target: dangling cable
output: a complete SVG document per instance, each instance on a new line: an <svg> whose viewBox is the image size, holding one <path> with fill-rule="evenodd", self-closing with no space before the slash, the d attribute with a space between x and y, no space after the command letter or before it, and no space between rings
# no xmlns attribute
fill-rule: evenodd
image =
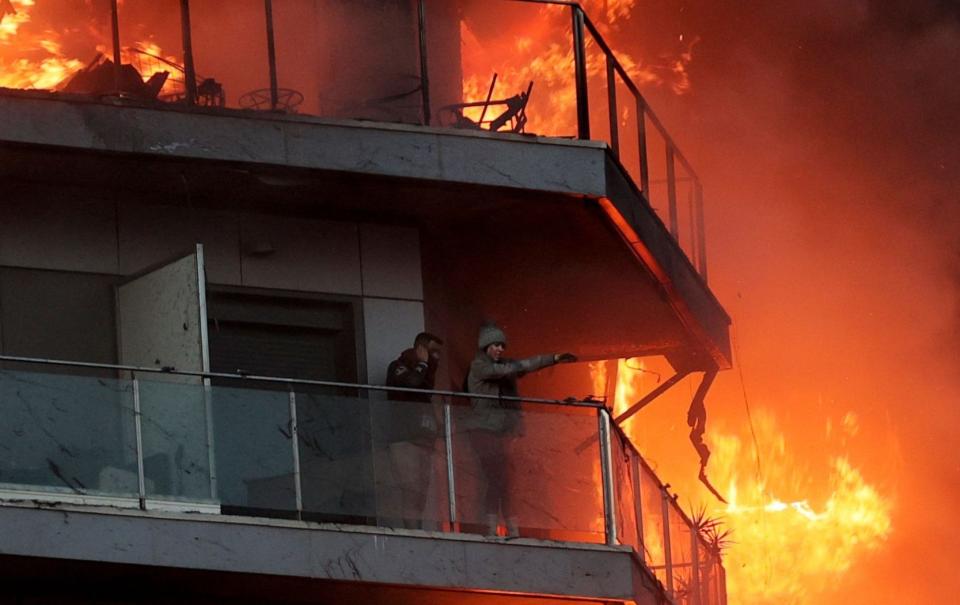
<svg viewBox="0 0 960 605"><path fill-rule="evenodd" d="M754 449L754 453L757 469L757 481L759 485L763 485L763 476L759 444L753 421L743 375L743 367L742 358L739 347L739 336L735 321L733 327L733 344L735 356L735 362L737 366L741 390L749 425Z"/></svg>

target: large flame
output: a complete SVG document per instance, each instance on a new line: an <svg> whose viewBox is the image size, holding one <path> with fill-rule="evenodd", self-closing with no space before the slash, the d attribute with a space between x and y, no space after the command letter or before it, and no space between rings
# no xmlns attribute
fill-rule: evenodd
<svg viewBox="0 0 960 605"><path fill-rule="evenodd" d="M493 18L488 12L469 13L462 23L461 43L464 101L478 101L487 98L493 74L498 76L493 98L498 99L514 95L526 89L531 81L534 85L527 131L548 136L565 136L574 134L576 100L574 58L571 31L570 8L557 5L532 5L503 3L500 9L513 11L514 24L499 16L496 28L484 27L482 34L474 31L474 27L483 27L485 18ZM691 87L685 70L693 57L689 51L656 63L643 61L626 53L617 53L617 58L636 85L666 85L677 94L684 94ZM617 22L629 17L636 4L636 0L589 0L581 3L604 37L617 27ZM593 38L588 34L585 39L587 76L592 100L600 108L606 91L606 59ZM483 110L476 108L465 111L466 116L477 121Z"/></svg>
<svg viewBox="0 0 960 605"><path fill-rule="evenodd" d="M774 415L760 412L754 420L758 443L768 453L761 476L756 469L753 449L742 436L711 431L709 437L715 453L710 466L716 476L726 478L728 506L721 511L735 542L727 554L728 588L732 603L806 603L825 592L867 553L881 546L891 530L892 501L867 482L846 455L832 455L820 463L821 472L810 471L792 456ZM804 493L826 482L826 495L818 498Z"/></svg>
<svg viewBox="0 0 960 605"><path fill-rule="evenodd" d="M0 36L0 87L21 89L56 90L66 84L70 77L101 53L111 57L109 37L94 20L84 24L72 23L68 26L56 23L50 16L37 16L38 0L11 0L6 13L0 8ZM177 71L168 64L178 64L178 57L166 54L156 42L147 37L121 50L122 61L136 66L145 80L159 71ZM64 51L68 36L72 47L84 47L90 49L90 56L71 56ZM178 86L173 78L164 84L162 93L176 93Z"/></svg>
<svg viewBox="0 0 960 605"><path fill-rule="evenodd" d="M797 604L818 602L843 575L874 550L882 546L892 530L891 517L894 500L869 483L843 450L861 432L857 416L851 412L825 422L824 437L833 447L821 460L798 459L792 452L774 413L762 410L753 414L753 423L731 432L711 427L707 438L713 453L708 470L730 503L724 506L712 499L688 476L666 476L684 498L702 494L701 500L691 502L693 509L704 508L711 517L720 519L731 534L724 555L730 604ZM614 410L618 413L655 386L658 378L639 359L618 361ZM597 392L608 392L606 364L591 364L591 373ZM624 428L645 455L651 453L636 423L627 423ZM685 442L676 442L670 452L658 451L652 453L661 460L691 446Z"/></svg>
<svg viewBox="0 0 960 605"><path fill-rule="evenodd" d="M35 6L35 0L9 0L14 12L0 15L0 87L28 89L53 89L85 64L80 59L63 56L60 34L56 31L42 26L34 27L32 21L32 10Z"/></svg>

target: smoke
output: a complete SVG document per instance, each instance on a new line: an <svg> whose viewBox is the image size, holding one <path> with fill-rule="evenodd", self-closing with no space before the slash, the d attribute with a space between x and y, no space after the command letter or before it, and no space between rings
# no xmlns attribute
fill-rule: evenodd
<svg viewBox="0 0 960 605"><path fill-rule="evenodd" d="M949 559L960 537L951 513L960 496L960 471L953 448L960 440L960 366L960 238L960 87L955 62L960 53L960 9L955 3L934 1L776 2L716 3L698 0L657 6L639 5L614 44L641 57L675 53L693 36L701 38L689 69L692 93L678 98L662 87L645 91L701 174L706 186L711 285L733 316L743 385L736 371L722 375L707 402L716 426L744 426L744 386L753 405L770 409L783 421L785 438L813 467L820 460L824 419L851 411L861 420L859 434L846 445L867 479L894 500L893 533L886 547L860 561L825 595L809 595L809 602L951 602L960 586Z"/></svg>

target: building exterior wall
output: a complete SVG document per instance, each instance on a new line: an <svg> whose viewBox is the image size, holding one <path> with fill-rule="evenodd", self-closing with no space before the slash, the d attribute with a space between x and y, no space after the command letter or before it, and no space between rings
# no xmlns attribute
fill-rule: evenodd
<svg viewBox="0 0 960 605"><path fill-rule="evenodd" d="M357 321L360 330L365 324L366 362L372 383L382 383L386 366L423 328L423 296L418 229L414 227L313 219L170 205L141 204L129 199L117 200L107 191L21 184L11 186L13 194L0 210L0 304L0 341L3 353L86 361L117 362L115 332L109 289L124 278L168 261L190 249L197 243L203 243L209 284L255 289L262 295L272 290L354 298L362 302L362 321ZM61 344L62 330L50 333L46 328L58 325L74 338Z"/></svg>

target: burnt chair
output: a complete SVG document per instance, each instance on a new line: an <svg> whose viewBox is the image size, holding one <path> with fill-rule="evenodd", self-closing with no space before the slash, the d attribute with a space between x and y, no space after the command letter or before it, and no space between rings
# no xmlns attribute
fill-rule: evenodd
<svg viewBox="0 0 960 605"><path fill-rule="evenodd" d="M527 122L526 109L534 83L530 82L526 90L508 98L502 99L492 99L498 76L495 72L485 100L447 105L438 110L441 125L449 127L497 132L523 133ZM464 110L469 108L482 108L480 117L476 121L464 115ZM500 113L494 117L488 118L488 112L496 113L499 109Z"/></svg>

